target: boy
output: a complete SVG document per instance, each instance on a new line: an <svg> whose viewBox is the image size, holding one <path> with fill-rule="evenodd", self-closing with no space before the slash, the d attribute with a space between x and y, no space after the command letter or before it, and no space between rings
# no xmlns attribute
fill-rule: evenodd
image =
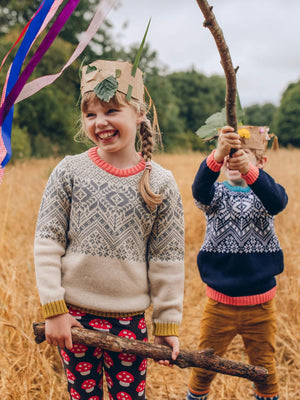
<svg viewBox="0 0 300 400"><path fill-rule="evenodd" d="M197 206L205 213L207 224L205 239L197 258L198 266L202 280L207 284L207 302L202 316L199 349L213 348L216 354L222 356L232 340L237 334L241 335L251 364L262 366L268 370L268 377L264 383L255 382L255 399L279 400L275 363L275 350L276 318L274 306L274 297L276 289L276 281L275 276L283 271L283 255L274 228L274 216L286 207L288 198L283 187L278 184L262 169L268 160L265 152L269 138L267 127L244 126L240 128L237 133L230 127L224 127L220 130L217 147L202 163L196 175L192 189ZM216 373L197 368L193 368L186 400L208 400L210 384ZM220 183L216 181L222 168L228 181ZM236 151L229 157L231 149Z"/></svg>

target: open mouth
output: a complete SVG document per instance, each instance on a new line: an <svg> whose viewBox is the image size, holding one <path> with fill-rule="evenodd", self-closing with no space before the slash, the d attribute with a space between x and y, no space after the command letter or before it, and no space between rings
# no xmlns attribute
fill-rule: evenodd
<svg viewBox="0 0 300 400"><path fill-rule="evenodd" d="M109 140L116 136L118 134L118 130L114 131L110 131L102 132L98 134L97 135L100 140L105 141Z"/></svg>

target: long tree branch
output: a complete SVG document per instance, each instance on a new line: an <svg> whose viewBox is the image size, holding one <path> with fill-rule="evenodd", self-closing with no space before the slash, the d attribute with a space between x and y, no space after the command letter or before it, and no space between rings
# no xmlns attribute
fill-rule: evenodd
<svg viewBox="0 0 300 400"><path fill-rule="evenodd" d="M71 328L72 338L75 343L82 344L87 346L98 347L115 352L132 354L146 358L151 358L155 360L167 360L181 368L194 367L198 367L229 375L241 377L254 381L264 381L268 374L266 369L247 364L236 362L217 356L212 349L206 349L199 351L193 351L189 352L185 350L181 350L176 360L171 359L172 351L169 347L151 344L138 340L133 340L118 336L102 331L96 331L73 327ZM36 342L41 344L45 339L45 327L44 323L34 323L33 328Z"/></svg>
<svg viewBox="0 0 300 400"><path fill-rule="evenodd" d="M215 16L212 10L214 8L210 6L206 0L196 0L205 18L203 25L208 28L211 32L213 36L217 46L221 59L221 63L224 70L225 75L226 79L226 97L225 101L227 122L229 126L232 126L237 132L237 124L236 101L237 90L236 79L236 73L237 69L234 69L231 58L228 46L227 45L222 31L216 20Z"/></svg>

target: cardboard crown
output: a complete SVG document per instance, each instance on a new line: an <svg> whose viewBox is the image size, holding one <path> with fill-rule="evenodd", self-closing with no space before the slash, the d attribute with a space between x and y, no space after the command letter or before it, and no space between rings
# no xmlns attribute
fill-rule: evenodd
<svg viewBox="0 0 300 400"><path fill-rule="evenodd" d="M255 126L246 125L242 126L239 126L237 130L238 134L240 135L242 148L246 149L266 151L267 146L270 139L269 131L269 127L265 126Z"/></svg>
<svg viewBox="0 0 300 400"><path fill-rule="evenodd" d="M129 101L131 97L138 100L143 101L144 97L144 92L143 75L142 71L138 68L134 71L134 77L133 74L133 66L131 63L124 61L118 61L98 60L82 68L81 91L82 95L87 92L94 91L99 98L107 102L115 95L116 91L123 93L127 96L127 100Z"/></svg>

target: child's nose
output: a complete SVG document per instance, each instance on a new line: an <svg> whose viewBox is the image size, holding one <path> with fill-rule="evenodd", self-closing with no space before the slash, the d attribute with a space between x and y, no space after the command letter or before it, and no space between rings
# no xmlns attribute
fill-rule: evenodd
<svg viewBox="0 0 300 400"><path fill-rule="evenodd" d="M97 114L96 124L98 127L105 126L109 123L108 122L106 116L103 114L99 114L98 116Z"/></svg>

